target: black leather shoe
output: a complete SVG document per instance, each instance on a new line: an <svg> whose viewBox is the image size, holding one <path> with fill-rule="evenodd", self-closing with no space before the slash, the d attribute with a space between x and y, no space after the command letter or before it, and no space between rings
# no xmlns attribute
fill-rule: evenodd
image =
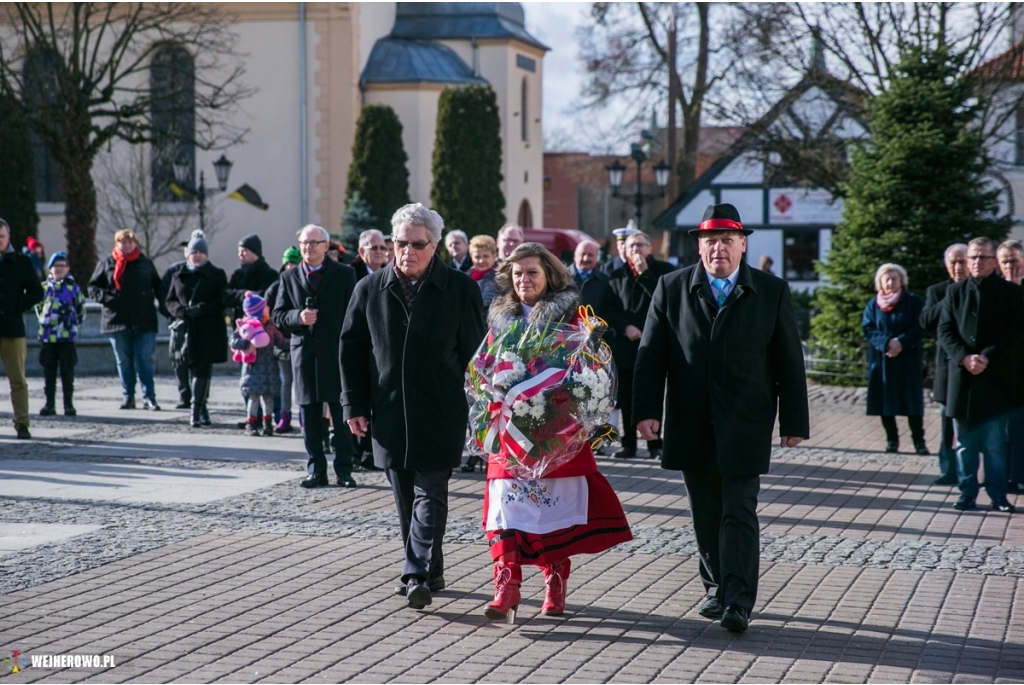
<svg viewBox="0 0 1024 685"><path fill-rule="evenodd" d="M958 478L955 476L941 476L934 480L932 484L939 485L958 485Z"/></svg>
<svg viewBox="0 0 1024 685"><path fill-rule="evenodd" d="M337 482L340 487L349 488L356 488L357 484L355 480L350 475L345 477L338 477Z"/></svg>
<svg viewBox="0 0 1024 685"><path fill-rule="evenodd" d="M721 619L721 626L732 632L742 633L748 629L749 623L749 614L745 609L736 605L730 605L725 610Z"/></svg>
<svg viewBox="0 0 1024 685"><path fill-rule="evenodd" d="M136 403L134 398L128 398L123 401L119 408L123 410L136 409Z"/></svg>
<svg viewBox="0 0 1024 685"><path fill-rule="evenodd" d="M430 591L428 587L423 581L418 578L414 578L408 581L406 594L407 602L407 607L415 609L422 609L433 602Z"/></svg>
<svg viewBox="0 0 1024 685"><path fill-rule="evenodd" d="M718 619L722 617L724 609L721 601L718 597L712 596L706 598L701 604L698 610L698 613L705 618L714 619Z"/></svg>
<svg viewBox="0 0 1024 685"><path fill-rule="evenodd" d="M326 475L319 476L315 475L309 475L300 482L301 487L308 488L324 487L330 484Z"/></svg>
<svg viewBox="0 0 1024 685"><path fill-rule="evenodd" d="M615 458L635 458L637 453L636 449L632 449L623 447L616 451L612 456Z"/></svg>
<svg viewBox="0 0 1024 685"><path fill-rule="evenodd" d="M656 459L661 459L662 455L662 448L649 448L649 458Z"/></svg>
<svg viewBox="0 0 1024 685"><path fill-rule="evenodd" d="M151 411L160 411L161 408L155 399L151 400L146 398L143 403L143 409Z"/></svg>
<svg viewBox="0 0 1024 685"><path fill-rule="evenodd" d="M176 404L174 408L181 410L186 409L190 409L191 405L191 400L187 401L183 400Z"/></svg>
<svg viewBox="0 0 1024 685"><path fill-rule="evenodd" d="M899 443L896 441L887 441L885 452L890 453L897 453L899 450Z"/></svg>
<svg viewBox="0 0 1024 685"><path fill-rule="evenodd" d="M954 508L960 511L967 511L976 509L976 504L974 499L969 498L962 494L959 499L953 505Z"/></svg>
<svg viewBox="0 0 1024 685"><path fill-rule="evenodd" d="M1013 513L1016 511L1015 506L1011 504L1005 499L999 502L991 502L991 510L996 511L1007 513Z"/></svg>
<svg viewBox="0 0 1024 685"><path fill-rule="evenodd" d="M29 430L28 426L24 424L17 424L16 422L15 426L16 434L16 438L20 440L30 440L32 437Z"/></svg>
<svg viewBox="0 0 1024 685"><path fill-rule="evenodd" d="M438 593L444 591L446 587L446 582L443 576L438 577L430 580L427 585L428 588L431 593ZM394 594L400 596L406 596L408 588L403 583L394 587Z"/></svg>
<svg viewBox="0 0 1024 685"><path fill-rule="evenodd" d="M47 403L40 409L39 414L41 416L52 416L56 414L55 406L51 403Z"/></svg>

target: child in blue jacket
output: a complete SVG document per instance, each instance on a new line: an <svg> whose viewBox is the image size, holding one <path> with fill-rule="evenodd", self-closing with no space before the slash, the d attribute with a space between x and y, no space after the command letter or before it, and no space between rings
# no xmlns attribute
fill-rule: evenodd
<svg viewBox="0 0 1024 685"><path fill-rule="evenodd" d="M41 345L39 361L44 371L46 404L40 411L41 416L55 415L56 378L59 370L62 383L65 416L76 416L72 400L74 385L74 368L78 361L75 343L79 326L85 319L84 296L69 270L69 261L66 253L61 251L53 254L47 264L49 275L43 284L44 298L35 308L39 324L39 338Z"/></svg>

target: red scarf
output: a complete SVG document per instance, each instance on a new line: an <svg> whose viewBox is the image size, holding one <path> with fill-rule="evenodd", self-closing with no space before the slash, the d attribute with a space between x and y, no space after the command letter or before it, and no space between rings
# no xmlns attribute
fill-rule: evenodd
<svg viewBox="0 0 1024 685"><path fill-rule="evenodd" d="M888 313L892 312L898 304L902 296L902 288L901 288L886 296L882 291L879 291L876 297L876 304L883 312Z"/></svg>
<svg viewBox="0 0 1024 685"><path fill-rule="evenodd" d="M489 269L481 270L474 268L469 272L471 276L474 281L478 281L482 280L485 276L493 270L493 268Z"/></svg>
<svg viewBox="0 0 1024 685"><path fill-rule="evenodd" d="M116 247L112 250L112 255L115 260L115 265L113 277L115 287L117 291L121 291L121 280L126 269L128 263L137 260L142 251L137 247L132 253L125 255Z"/></svg>

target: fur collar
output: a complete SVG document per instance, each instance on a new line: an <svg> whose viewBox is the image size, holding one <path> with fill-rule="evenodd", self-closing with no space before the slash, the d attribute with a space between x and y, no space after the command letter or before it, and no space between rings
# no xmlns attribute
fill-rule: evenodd
<svg viewBox="0 0 1024 685"><path fill-rule="evenodd" d="M579 292L574 288L570 287L560 292L550 292L530 310L529 319L530 323L551 321L560 322L570 322L576 316L579 304ZM505 328L515 319L524 317L521 303L510 293L505 293L496 297L489 308L488 317L488 324L494 330L501 330Z"/></svg>

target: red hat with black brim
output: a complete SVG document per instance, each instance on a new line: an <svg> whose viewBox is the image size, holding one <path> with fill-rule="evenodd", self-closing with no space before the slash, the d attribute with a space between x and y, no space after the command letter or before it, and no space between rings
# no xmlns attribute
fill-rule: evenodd
<svg viewBox="0 0 1024 685"><path fill-rule="evenodd" d="M741 232L745 237L755 232L751 229L745 229L741 222L739 214L734 206L727 203L715 205L708 205L698 229L689 229L688 234L692 236L699 236L705 233L724 231L734 231Z"/></svg>

